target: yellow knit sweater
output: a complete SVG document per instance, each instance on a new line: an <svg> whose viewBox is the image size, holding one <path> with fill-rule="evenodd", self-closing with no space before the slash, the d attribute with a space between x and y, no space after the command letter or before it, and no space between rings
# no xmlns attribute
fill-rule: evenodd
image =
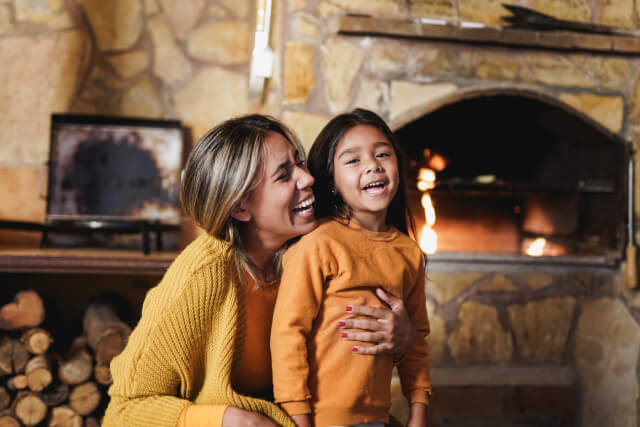
<svg viewBox="0 0 640 427"><path fill-rule="evenodd" d="M110 363L114 382L108 391L111 399L104 418L103 427L142 426L176 426L181 412L189 402L201 405L230 405L262 414L287 427L295 426L284 412L271 402L241 395L234 391L230 381L232 364L240 358L245 329L243 293L238 291L241 285L234 264L234 252L228 243L203 234L191 243L174 261L159 284L148 292L144 302L140 321L132 333L125 350Z"/></svg>

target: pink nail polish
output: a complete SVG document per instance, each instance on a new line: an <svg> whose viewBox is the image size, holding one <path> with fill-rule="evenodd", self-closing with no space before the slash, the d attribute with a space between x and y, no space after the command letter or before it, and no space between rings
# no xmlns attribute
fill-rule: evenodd
<svg viewBox="0 0 640 427"><path fill-rule="evenodd" d="M352 347L352 351L354 352L358 352L359 351L357 347L353 346L355 347Z"/></svg>
<svg viewBox="0 0 640 427"><path fill-rule="evenodd" d="M350 312L351 311L353 310L353 307L349 305L349 306L346 307L346 311Z"/></svg>
<svg viewBox="0 0 640 427"><path fill-rule="evenodd" d="M346 324L344 321L339 321L338 324L339 327L343 327L347 325Z"/></svg>
<svg viewBox="0 0 640 427"><path fill-rule="evenodd" d="M341 336L342 338L346 338L347 337L347 333L343 332L342 331Z"/></svg>

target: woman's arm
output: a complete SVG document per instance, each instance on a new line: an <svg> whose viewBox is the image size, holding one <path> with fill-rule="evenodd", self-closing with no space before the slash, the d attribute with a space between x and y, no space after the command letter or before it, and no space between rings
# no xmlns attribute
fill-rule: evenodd
<svg viewBox="0 0 640 427"><path fill-rule="evenodd" d="M359 329L363 332L343 332L343 338L352 341L371 342L376 344L372 346L356 346L358 354L371 355L386 353L394 354L394 361L398 361L414 346L416 337L416 329L410 319L408 313L402 300L390 295L379 287L376 291L377 296L388 305L388 309L356 305L346 307L346 311L370 317L372 319L344 319L343 329Z"/></svg>

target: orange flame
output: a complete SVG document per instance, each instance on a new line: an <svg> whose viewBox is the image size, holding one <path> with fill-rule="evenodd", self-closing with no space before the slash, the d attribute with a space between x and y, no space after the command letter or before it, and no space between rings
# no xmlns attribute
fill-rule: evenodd
<svg viewBox="0 0 640 427"><path fill-rule="evenodd" d="M530 256L541 256L544 254L544 250L547 242L545 238L541 237L537 238L526 248L525 253Z"/></svg>
<svg viewBox="0 0 640 427"><path fill-rule="evenodd" d="M420 168L418 175L418 180L417 187L419 191L424 192L421 198L421 204L424 209L425 215L425 225L419 233L419 244L422 250L428 254L432 254L436 252L437 248L437 234L432 228L436 220L436 213L430 195L425 192L435 187L436 174L432 169L424 168Z"/></svg>

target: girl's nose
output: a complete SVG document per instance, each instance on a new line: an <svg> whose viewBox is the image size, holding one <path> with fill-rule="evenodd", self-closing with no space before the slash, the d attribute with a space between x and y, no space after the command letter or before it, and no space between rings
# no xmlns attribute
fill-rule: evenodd
<svg viewBox="0 0 640 427"><path fill-rule="evenodd" d="M305 167L297 167L297 178L296 182L298 190L303 190L310 187L314 184L315 180L313 177Z"/></svg>
<svg viewBox="0 0 640 427"><path fill-rule="evenodd" d="M382 172L382 168L380 164L377 159L373 159L367 163L366 166L366 171L367 173L376 172Z"/></svg>

